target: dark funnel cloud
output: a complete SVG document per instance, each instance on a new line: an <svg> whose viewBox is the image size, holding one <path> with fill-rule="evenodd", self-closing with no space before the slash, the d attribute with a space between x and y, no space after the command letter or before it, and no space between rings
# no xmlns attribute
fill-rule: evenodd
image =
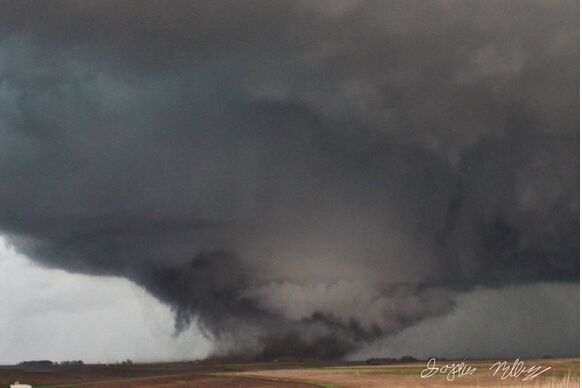
<svg viewBox="0 0 582 388"><path fill-rule="evenodd" d="M0 1L0 229L18 249L41 265L75 272L128 277L174 308L178 330L196 322L214 342L217 355L256 358L339 358L380 336L391 335L422 321L454 310L453 293L481 287L497 287L545 281L579 282L579 14L577 1L172 1L119 1Z"/></svg>

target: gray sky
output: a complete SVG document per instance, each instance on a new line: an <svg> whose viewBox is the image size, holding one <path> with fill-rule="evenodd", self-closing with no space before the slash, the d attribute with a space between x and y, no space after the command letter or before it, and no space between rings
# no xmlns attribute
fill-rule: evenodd
<svg viewBox="0 0 582 388"><path fill-rule="evenodd" d="M208 353L211 344L194 328L175 337L172 313L168 307L162 304L138 286L122 278L88 276L68 273L62 270L40 268L6 244L5 239L0 238L0 312L0 364L12 364L27 360L46 359L57 361L82 359L86 362L115 362L130 359L142 361L159 361L193 359L203 357Z"/></svg>
<svg viewBox="0 0 582 388"><path fill-rule="evenodd" d="M0 364L9 364L32 359L49 359L57 361L79 359L89 362L114 362L130 358L137 361L187 360L207 356L212 344L193 327L176 337L174 330L171 311L141 288L122 278L93 277L69 273L59 270L40 268L25 257L17 253L2 240L0 246L0 309L3 313L0 318ZM569 356L577 353L579 338L579 288L577 284L541 284L533 286L521 286L498 290L482 289L458 296L456 310L449 315L425 321L395 336L383 339L351 355L351 359L359 360L374 357L399 357L403 355L414 355L418 357L534 357L542 355ZM497 317L496 324L490 325L490 316Z"/></svg>
<svg viewBox="0 0 582 388"><path fill-rule="evenodd" d="M0 183L0 231L16 250L40 266L93 276L97 284L112 276L136 283L169 309L177 332L187 332L194 323L212 341L212 355L255 358L340 358L367 348L382 338L402 335L414 326L458 312L459 293L468 293L497 311L505 310L495 295L536 295L539 284L553 284L565 300L579 283L579 3L575 1L356 1L136 1L0 1ZM527 339L517 334L507 352L526 350ZM498 324L496 313L481 318L486 327ZM553 304L544 303L540 309L553 314ZM39 311L55 302L39 300ZM96 288L95 300L108 293Z"/></svg>
<svg viewBox="0 0 582 388"><path fill-rule="evenodd" d="M561 357L570 357L579 353L580 321L580 290L578 284L541 283L543 284L514 286L495 290L491 289L478 289L471 292L457 295L455 311L446 316L426 320L396 335L381 340L349 357L356 359L363 359L371 357L400 357L408 354L420 358L443 357L451 359L474 358L535 358L544 356Z"/></svg>

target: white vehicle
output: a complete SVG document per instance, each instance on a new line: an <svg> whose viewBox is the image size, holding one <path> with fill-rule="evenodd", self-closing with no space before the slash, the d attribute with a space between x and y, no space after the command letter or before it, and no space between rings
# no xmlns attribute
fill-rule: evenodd
<svg viewBox="0 0 582 388"><path fill-rule="evenodd" d="M15 382L15 383L10 385L10 388L32 388L32 386L31 385L23 384L18 383L20 382Z"/></svg>

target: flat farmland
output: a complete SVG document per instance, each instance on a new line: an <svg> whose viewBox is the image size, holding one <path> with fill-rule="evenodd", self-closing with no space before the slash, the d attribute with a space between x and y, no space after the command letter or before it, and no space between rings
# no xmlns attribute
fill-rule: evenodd
<svg viewBox="0 0 582 388"><path fill-rule="evenodd" d="M354 362L326 363L322 362L288 363L242 363L220 364L191 362L123 365L104 365L58 366L38 369L13 366L0 367L0 387L6 387L15 381L38 387L96 387L100 388L147 387L151 388L174 387L234 387L248 388L253 387L272 388L285 387L294 388L317 387L331 388L368 387L525 387L579 387L579 359L551 359L549 360L529 360L524 363L526 367L534 366L551 367L548 371L530 381L523 381L524 376L501 379L501 370L495 376L491 367L497 360L464 361L475 369L475 373L447 380L447 374L438 374L424 379L419 376L427 366L426 362L388 365L370 365ZM447 364L458 363L457 361L437 362L437 367Z"/></svg>
<svg viewBox="0 0 582 388"><path fill-rule="evenodd" d="M522 381L525 376L501 378L502 370L494 374L496 368L490 369L496 361L483 360L465 362L476 369L475 374L447 379L447 374L439 374L426 378L420 378L421 373L427 366L426 362L392 365L344 365L315 368L278 369L270 370L238 372L237 375L265 377L276 379L290 379L296 381L309 381L318 383L325 387L451 387L503 387L507 386L516 387L579 387L579 359L561 359L559 360L528 360L525 364L526 368L533 366L552 367L548 371L529 381ZM449 365L455 361L447 361ZM441 362L437 366L445 364Z"/></svg>

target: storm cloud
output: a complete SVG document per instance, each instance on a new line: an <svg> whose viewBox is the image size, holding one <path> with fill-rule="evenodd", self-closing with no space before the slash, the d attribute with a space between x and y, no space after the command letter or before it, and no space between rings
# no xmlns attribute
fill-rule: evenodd
<svg viewBox="0 0 582 388"><path fill-rule="evenodd" d="M453 311L452 292L538 282L579 282L579 4L574 1L379 1L249 1L125 1L0 1L0 229L18 249L42 265L77 272L128 277L174 309L178 330L196 322L216 344L216 354L256 358L338 358L381 336L395 334L423 320Z"/></svg>

